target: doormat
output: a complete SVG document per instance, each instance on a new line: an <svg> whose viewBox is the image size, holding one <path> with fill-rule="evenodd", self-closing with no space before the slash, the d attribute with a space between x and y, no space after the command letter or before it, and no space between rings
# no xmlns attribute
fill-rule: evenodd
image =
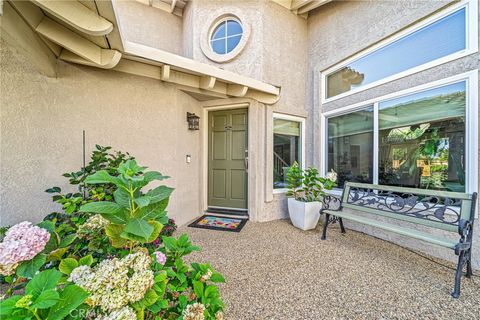
<svg viewBox="0 0 480 320"><path fill-rule="evenodd" d="M245 225L247 221L246 219L229 218L210 215L204 215L187 226L195 228L200 228L224 231L236 232L240 232Z"/></svg>

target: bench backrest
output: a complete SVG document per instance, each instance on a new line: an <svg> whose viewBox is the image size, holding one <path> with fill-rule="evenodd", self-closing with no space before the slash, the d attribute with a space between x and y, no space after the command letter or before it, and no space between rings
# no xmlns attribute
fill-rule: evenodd
<svg viewBox="0 0 480 320"><path fill-rule="evenodd" d="M458 232L458 226L461 219L467 220L473 222L474 216L474 205L472 199L476 199L475 195L463 193L399 187L380 185L366 184L351 182L347 182L344 188L342 199L342 207L405 221L454 232Z"/></svg>

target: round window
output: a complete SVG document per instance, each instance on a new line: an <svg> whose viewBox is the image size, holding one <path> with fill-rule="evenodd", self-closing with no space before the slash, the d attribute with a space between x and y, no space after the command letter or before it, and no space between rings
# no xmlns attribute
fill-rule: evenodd
<svg viewBox="0 0 480 320"><path fill-rule="evenodd" d="M216 53L221 55L229 53L235 49L239 44L243 34L243 29L241 23L237 20L231 17L229 17L219 22L211 34L210 41L210 45L212 50Z"/></svg>

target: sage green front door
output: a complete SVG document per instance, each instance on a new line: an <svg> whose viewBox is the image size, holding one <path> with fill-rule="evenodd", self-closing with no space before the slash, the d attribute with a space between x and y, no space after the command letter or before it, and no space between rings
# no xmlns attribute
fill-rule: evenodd
<svg viewBox="0 0 480 320"><path fill-rule="evenodd" d="M229 208L246 209L247 205L247 141L248 136L247 109L235 109L233 110L226 110L209 112L208 178L208 206Z"/></svg>

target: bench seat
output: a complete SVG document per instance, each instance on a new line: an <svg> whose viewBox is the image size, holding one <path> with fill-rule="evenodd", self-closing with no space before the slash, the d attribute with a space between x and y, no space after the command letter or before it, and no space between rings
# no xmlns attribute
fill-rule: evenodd
<svg viewBox="0 0 480 320"><path fill-rule="evenodd" d="M432 236L431 234L413 229L407 228L392 224L379 221L374 219L370 219L365 217L350 213L342 211L334 211L324 210L323 213L325 213L342 218L353 221L359 222L359 223L375 227L413 238L425 241L433 244L452 249L456 249L455 248L458 243L458 240L449 240L449 239Z"/></svg>

